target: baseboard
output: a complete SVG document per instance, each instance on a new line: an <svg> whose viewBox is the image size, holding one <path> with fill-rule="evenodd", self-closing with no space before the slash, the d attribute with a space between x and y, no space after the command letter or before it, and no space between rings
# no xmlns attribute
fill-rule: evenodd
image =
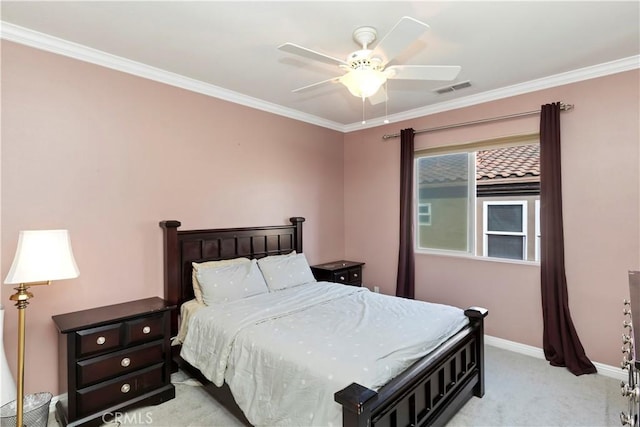
<svg viewBox="0 0 640 427"><path fill-rule="evenodd" d="M496 337L485 335L485 344L533 357L545 360L544 352L541 348L519 343ZM597 362L593 362L598 371L601 375L620 380L627 380L627 372L621 369L621 368L608 365Z"/></svg>

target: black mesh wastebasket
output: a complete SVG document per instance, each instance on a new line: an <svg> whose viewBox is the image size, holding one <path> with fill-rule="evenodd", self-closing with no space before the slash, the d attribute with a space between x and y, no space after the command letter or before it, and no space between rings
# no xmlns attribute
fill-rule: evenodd
<svg viewBox="0 0 640 427"><path fill-rule="evenodd" d="M24 395L23 408L23 424L27 427L47 427L48 421L50 402L53 394L46 392ZM0 407L0 425L3 427L16 427L17 419L17 403L15 400Z"/></svg>

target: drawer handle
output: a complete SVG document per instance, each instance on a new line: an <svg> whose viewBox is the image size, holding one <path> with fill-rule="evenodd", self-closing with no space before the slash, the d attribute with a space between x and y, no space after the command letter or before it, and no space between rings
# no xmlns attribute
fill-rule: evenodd
<svg viewBox="0 0 640 427"><path fill-rule="evenodd" d="M357 278L358 276L358 274L356 273L354 273L354 277Z"/></svg>
<svg viewBox="0 0 640 427"><path fill-rule="evenodd" d="M121 361L121 366L123 367L127 367L129 366L131 361L130 360L129 358L123 358Z"/></svg>
<svg viewBox="0 0 640 427"><path fill-rule="evenodd" d="M146 327L143 327L142 332L145 334L149 334L151 330L152 329L148 326L144 326Z"/></svg>
<svg viewBox="0 0 640 427"><path fill-rule="evenodd" d="M103 336L101 336L97 338L96 342L98 345L102 345L106 342L106 338Z"/></svg>
<svg viewBox="0 0 640 427"><path fill-rule="evenodd" d="M124 383L126 384L122 385L121 390L122 393L128 393L130 390L130 385L128 383Z"/></svg>
<svg viewBox="0 0 640 427"><path fill-rule="evenodd" d="M344 281L345 279L345 277L344 276L340 276L340 280Z"/></svg>

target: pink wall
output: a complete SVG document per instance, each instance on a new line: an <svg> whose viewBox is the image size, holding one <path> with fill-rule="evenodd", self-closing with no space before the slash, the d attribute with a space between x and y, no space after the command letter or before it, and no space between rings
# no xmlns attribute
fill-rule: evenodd
<svg viewBox="0 0 640 427"><path fill-rule="evenodd" d="M640 197L639 70L627 72L384 126L350 133L345 136L345 207L346 257L366 261L364 277L369 286L378 285L383 292L394 294L397 265L397 252L399 165L399 139L383 141L381 135L409 127L421 129L534 110L542 104L557 101L575 104L575 110L562 114L562 150L566 267L570 307L574 322L588 356L595 361L615 366L620 362L620 342L623 298L628 297L627 270L640 268ZM480 305L488 308L487 334L542 348L542 324L538 266L496 262L422 254L416 254L416 298L462 306ZM475 141L489 138L538 131L539 116L416 135L416 148Z"/></svg>
<svg viewBox="0 0 640 427"><path fill-rule="evenodd" d="M6 276L14 255L19 229L69 228L80 275L78 279L55 282L49 287L36 287L27 312L26 392L50 391L57 395L57 334L51 315L157 295L163 293L161 219L181 219L184 229L216 227L286 224L291 216L305 216L305 251L311 263L328 261L343 256L343 134L78 61L2 41L2 168L1 279ZM14 292L9 285L0 285L5 314L5 350L15 374L17 314L8 297Z"/></svg>

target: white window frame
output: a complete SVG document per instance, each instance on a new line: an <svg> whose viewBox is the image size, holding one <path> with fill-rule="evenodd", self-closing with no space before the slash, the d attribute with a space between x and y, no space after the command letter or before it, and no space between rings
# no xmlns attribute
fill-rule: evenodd
<svg viewBox="0 0 640 427"><path fill-rule="evenodd" d="M527 227L528 223L527 210L527 201L523 200L511 200L507 201L483 201L483 256L490 258L497 258L504 259L501 257L489 257L488 252L488 238L490 235L509 236L519 236L523 238L523 256L522 261L526 261L528 259L527 246ZM494 206L496 205L520 205L522 210L522 231L520 232L494 231L488 230L488 211L490 206ZM511 258L503 258L506 259L513 259Z"/></svg>
<svg viewBox="0 0 640 427"><path fill-rule="evenodd" d="M538 198L535 202L535 257L535 261L540 262L541 237L540 218L540 201Z"/></svg>

